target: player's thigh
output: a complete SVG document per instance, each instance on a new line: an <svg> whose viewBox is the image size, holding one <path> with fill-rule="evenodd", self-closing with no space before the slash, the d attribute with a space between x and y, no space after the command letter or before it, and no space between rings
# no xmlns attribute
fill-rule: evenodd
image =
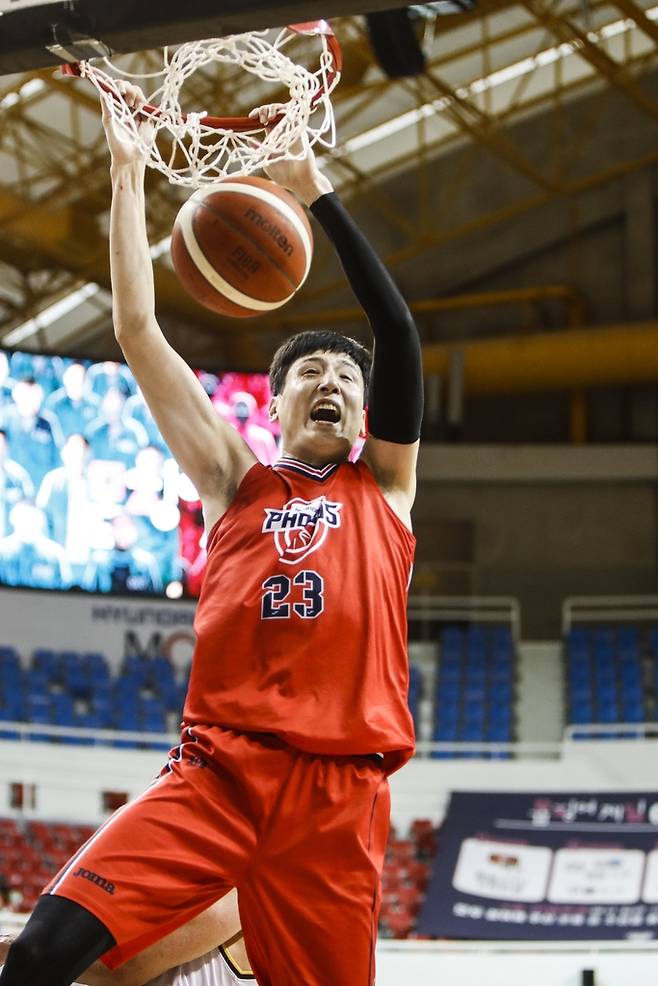
<svg viewBox="0 0 658 986"><path fill-rule="evenodd" d="M371 986L374 980L374 958L380 895L380 878L388 832L390 801L387 781L379 768L374 768L371 785L357 787L352 798L305 815L301 803L294 827L288 834L286 825L277 825L278 842L262 854L244 884L239 886L240 911L247 949L260 986Z"/></svg>
<svg viewBox="0 0 658 986"><path fill-rule="evenodd" d="M224 894L241 879L253 851L254 835L250 823L235 806L237 800L225 781L197 758L184 756L141 795L115 813L78 851L45 889L44 893L64 896L82 905L103 922L117 942L116 962L123 961L195 916Z"/></svg>

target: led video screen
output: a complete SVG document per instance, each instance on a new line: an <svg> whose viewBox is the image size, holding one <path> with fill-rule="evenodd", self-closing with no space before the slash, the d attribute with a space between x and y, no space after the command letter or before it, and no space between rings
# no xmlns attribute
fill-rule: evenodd
<svg viewBox="0 0 658 986"><path fill-rule="evenodd" d="M205 543L201 505L196 490L174 461L127 366L113 362L99 362L0 350L0 585L59 590L77 589L91 592L163 594L171 598L198 595L205 565ZM196 372L216 411L236 428L262 462L269 465L277 459L278 429L268 421L269 386L266 374L230 373Z"/></svg>

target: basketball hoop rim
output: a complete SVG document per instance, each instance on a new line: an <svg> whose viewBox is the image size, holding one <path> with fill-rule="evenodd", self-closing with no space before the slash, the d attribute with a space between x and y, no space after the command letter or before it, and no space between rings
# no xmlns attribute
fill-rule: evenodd
<svg viewBox="0 0 658 986"><path fill-rule="evenodd" d="M311 109L329 93L342 68L342 52L338 41L329 22L323 20L297 24L287 25L288 29L298 34L319 35L326 39L327 49L332 57L333 67L326 73L326 81L311 99ZM203 125L211 129L232 131L237 133L270 128L276 125L283 118L279 116L273 118L264 128L253 118L248 116L222 117L203 115ZM84 78L83 61L73 63L65 63L61 68L62 74L66 76ZM161 113L158 107L152 104L145 103L139 115L160 117ZM100 79L97 84L117 101L121 98L111 87ZM185 123L191 114L183 113L181 122Z"/></svg>

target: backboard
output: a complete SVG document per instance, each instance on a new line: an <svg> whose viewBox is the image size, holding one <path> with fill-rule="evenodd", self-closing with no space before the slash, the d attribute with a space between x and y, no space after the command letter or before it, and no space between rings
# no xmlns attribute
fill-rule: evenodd
<svg viewBox="0 0 658 986"><path fill-rule="evenodd" d="M129 53L208 38L223 36L316 19L370 12L395 6L395 0L308 0L302 3L283 0L222 0L160 0L156 4L133 0L76 0L0 0L0 75L31 70L68 61L94 57L111 52Z"/></svg>

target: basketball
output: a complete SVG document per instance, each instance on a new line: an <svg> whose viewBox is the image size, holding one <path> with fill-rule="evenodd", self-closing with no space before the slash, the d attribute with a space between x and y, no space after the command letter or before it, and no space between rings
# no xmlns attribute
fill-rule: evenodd
<svg viewBox="0 0 658 986"><path fill-rule="evenodd" d="M185 290L202 305L222 315L241 318L253 317L279 308L291 299L304 282L309 272L313 250L312 232L303 208L290 194L272 181L256 177L227 178L194 192L178 213L172 233L171 254L176 273Z"/></svg>

